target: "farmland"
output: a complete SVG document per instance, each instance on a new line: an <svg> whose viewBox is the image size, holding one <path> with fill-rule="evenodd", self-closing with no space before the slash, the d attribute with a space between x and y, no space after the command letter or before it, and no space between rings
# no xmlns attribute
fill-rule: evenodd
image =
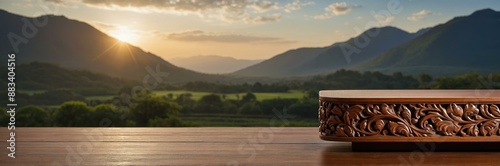
<svg viewBox="0 0 500 166"><path fill-rule="evenodd" d="M297 91L292 91L288 92L264 93L256 92L258 93L253 93L256 97L258 101L262 101L263 100L279 98L284 99L298 99L303 98L305 94L303 92ZM186 90L177 90L171 91L166 90L162 91L156 91L152 92L156 95L161 96L167 96L171 93L174 98L179 95L189 93L192 95L192 99L197 100L201 99L201 97L211 94L215 94L214 93L206 92L184 91ZM245 95L245 93L241 93L221 94L219 93L220 96L225 99L234 99L236 100L240 98ZM111 95L107 95L103 96L89 96L85 98L88 100L108 100L113 98L115 96Z"/></svg>

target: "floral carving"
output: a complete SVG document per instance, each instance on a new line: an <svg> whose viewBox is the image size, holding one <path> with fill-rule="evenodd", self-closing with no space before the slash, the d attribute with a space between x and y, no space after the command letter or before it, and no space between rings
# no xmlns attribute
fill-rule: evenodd
<svg viewBox="0 0 500 166"><path fill-rule="evenodd" d="M320 132L323 136L353 137L383 135L387 135L411 137L423 137L435 135L448 136L495 136L500 135L499 124L500 126L500 110L498 104L368 104L364 105L354 104L342 104L325 101L321 101L319 110Z"/></svg>

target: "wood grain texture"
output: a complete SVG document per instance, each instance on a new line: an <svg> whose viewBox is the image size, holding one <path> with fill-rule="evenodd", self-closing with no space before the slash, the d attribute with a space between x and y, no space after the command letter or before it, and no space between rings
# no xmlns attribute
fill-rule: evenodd
<svg viewBox="0 0 500 166"><path fill-rule="evenodd" d="M7 150L3 150L0 156L0 165L37 165L157 165L313 165L452 165L497 165L500 161L500 152L424 152L417 150L413 152L386 152L382 153L366 152L351 152L351 143L324 141L318 138L318 128L314 127L306 128L16 128L16 159L7 158ZM8 139L6 128L1 128L0 133L1 140ZM6 141L2 141L0 144L4 149L7 145Z"/></svg>
<svg viewBox="0 0 500 166"><path fill-rule="evenodd" d="M340 90L336 91L320 91L319 124L320 138L333 141L364 142L500 142L500 91L494 90Z"/></svg>
<svg viewBox="0 0 500 166"><path fill-rule="evenodd" d="M374 136L387 137L397 139L399 138L392 136L411 137L435 137L427 141L435 141L440 138L443 141L451 141L446 137L453 136L463 136L461 137L453 137L453 141L461 141L460 138L467 139L465 136L472 136L478 141L483 140L500 142L500 109L498 105L492 104L368 104L364 105L360 104L338 104L327 101L320 101L319 117L320 125L319 131L322 138L331 137L326 140L335 140L335 138L343 138L348 137L355 141L359 138L373 138L373 141L377 141L379 137L372 137ZM424 141L428 138L422 138L418 140ZM346 139L336 140L341 141Z"/></svg>

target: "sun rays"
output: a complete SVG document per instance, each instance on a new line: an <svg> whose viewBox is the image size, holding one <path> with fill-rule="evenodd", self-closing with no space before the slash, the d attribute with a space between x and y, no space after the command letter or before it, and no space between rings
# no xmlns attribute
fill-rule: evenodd
<svg viewBox="0 0 500 166"><path fill-rule="evenodd" d="M123 42L130 43L134 43L136 42L138 37L135 33L135 32L129 29L128 27L124 26L120 26L111 32L110 31L110 35L114 37L120 41Z"/></svg>
<svg viewBox="0 0 500 166"><path fill-rule="evenodd" d="M138 64L137 59L136 61L135 55L131 48L129 47L133 47L128 43L121 41L123 40L117 39L116 39L112 45L111 45L98 55L93 58L94 61L98 60L104 56L115 56L113 57L120 61L126 60L127 57L125 56L129 56L132 61L136 64ZM115 53L109 53L109 52L114 49L115 51Z"/></svg>

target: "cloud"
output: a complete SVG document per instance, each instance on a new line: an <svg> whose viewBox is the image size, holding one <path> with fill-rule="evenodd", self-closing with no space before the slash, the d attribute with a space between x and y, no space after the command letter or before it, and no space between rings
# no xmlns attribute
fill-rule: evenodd
<svg viewBox="0 0 500 166"><path fill-rule="evenodd" d="M376 21L377 19L378 24L383 25L381 26L387 25L394 21L395 19L395 17L393 16L376 15L375 15Z"/></svg>
<svg viewBox="0 0 500 166"><path fill-rule="evenodd" d="M73 4L78 1L76 0L43 0L43 2L50 3L51 3L58 6L62 7L71 8L77 8L79 7Z"/></svg>
<svg viewBox="0 0 500 166"><path fill-rule="evenodd" d="M282 15L280 13L276 13L274 14L262 16L249 17L245 18L245 22L248 23L263 23L274 22L278 21L282 19Z"/></svg>
<svg viewBox="0 0 500 166"><path fill-rule="evenodd" d="M423 19L427 16L431 14L433 14L435 13L428 10L424 10L426 9L422 10L416 13L413 13L410 17L406 18L411 21L419 21Z"/></svg>
<svg viewBox="0 0 500 166"><path fill-rule="evenodd" d="M243 20L247 18L256 17L255 13L264 13L282 8L278 3L267 0L45 0L46 2L58 4L66 2L78 2L88 6L108 10L121 10L146 13L156 12L183 15L195 14L203 18L207 17L222 20L228 22L235 22ZM261 17L266 18L266 15Z"/></svg>
<svg viewBox="0 0 500 166"><path fill-rule="evenodd" d="M209 42L230 43L294 43L294 41L285 40L281 38L273 37L268 37L248 35L228 33L223 33L209 32L198 30L194 30L192 31L188 31L166 34L168 33L156 32L154 33L164 39L169 40L181 41L188 42Z"/></svg>
<svg viewBox="0 0 500 166"><path fill-rule="evenodd" d="M288 13L292 13L290 12L301 9L303 6L307 6L315 4L314 2L307 2L301 3L301 1L299 0L297 0L291 3L286 4L284 7L284 11Z"/></svg>
<svg viewBox="0 0 500 166"><path fill-rule="evenodd" d="M332 15L328 13L323 13L325 14L317 15L313 16L314 19L327 19L332 17Z"/></svg>
<svg viewBox="0 0 500 166"><path fill-rule="evenodd" d="M55 3L53 4L63 5L64 3L64 1L62 0L43 0L44 2Z"/></svg>
<svg viewBox="0 0 500 166"><path fill-rule="evenodd" d="M345 2L340 2L332 4L325 8L326 11L329 11L335 14L336 15L341 15L346 14L352 10L354 8L360 7L357 5L347 5L347 3Z"/></svg>
<svg viewBox="0 0 500 166"><path fill-rule="evenodd" d="M334 16L343 15L349 13L353 9L361 7L360 5L349 5L345 2L339 2L331 4L324 9L325 11L325 13L320 15L313 16L314 19L326 19L330 18Z"/></svg>
<svg viewBox="0 0 500 166"><path fill-rule="evenodd" d="M115 24L104 23L104 22L93 21L92 23L91 21L91 24L100 29L108 30L115 29L119 26Z"/></svg>
<svg viewBox="0 0 500 166"><path fill-rule="evenodd" d="M273 9L278 9L280 8L278 4L279 3L268 1L262 1L260 2L256 2L253 4L249 6L254 9L256 13L263 13Z"/></svg>

